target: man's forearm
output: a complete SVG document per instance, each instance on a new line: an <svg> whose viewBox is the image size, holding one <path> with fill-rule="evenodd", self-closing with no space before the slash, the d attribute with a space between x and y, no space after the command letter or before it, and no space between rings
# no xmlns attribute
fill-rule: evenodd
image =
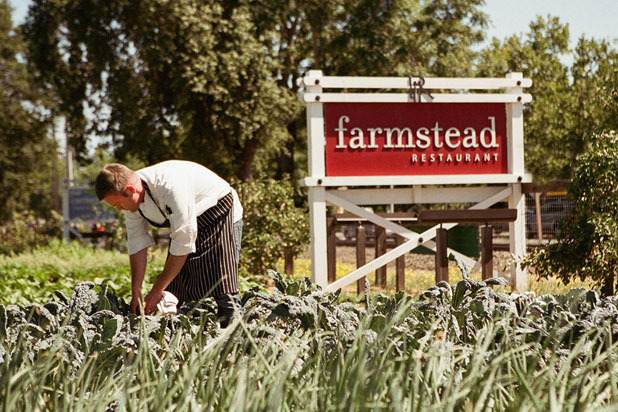
<svg viewBox="0 0 618 412"><path fill-rule="evenodd" d="M182 255L178 256L169 254L163 270L155 282L152 289L154 291L162 292L172 281L179 273L183 266L187 258L187 255Z"/></svg>
<svg viewBox="0 0 618 412"><path fill-rule="evenodd" d="M131 282L132 290L132 294L136 295L140 293L144 278L147 264L147 248L145 248L130 256Z"/></svg>

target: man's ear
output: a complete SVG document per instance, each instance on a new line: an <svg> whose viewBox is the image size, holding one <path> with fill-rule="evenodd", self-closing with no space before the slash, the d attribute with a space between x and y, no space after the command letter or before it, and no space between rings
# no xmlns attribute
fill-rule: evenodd
<svg viewBox="0 0 618 412"><path fill-rule="evenodd" d="M136 193L137 191L137 189L134 184L127 184L124 189L123 194L124 196L129 197Z"/></svg>

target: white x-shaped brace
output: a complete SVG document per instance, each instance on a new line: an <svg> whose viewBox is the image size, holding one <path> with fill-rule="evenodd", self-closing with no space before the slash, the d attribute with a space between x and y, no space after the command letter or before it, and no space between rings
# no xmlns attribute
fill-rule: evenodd
<svg viewBox="0 0 618 412"><path fill-rule="evenodd" d="M371 272L403 255L418 246L422 245L434 251L436 250L436 243L430 239L435 238L436 232L440 225L436 225L422 233L416 233L377 215L367 211L355 204L326 190L326 201L337 206L343 207L346 210L375 224L390 230L409 240L353 271L344 277L328 285L324 290L331 291L335 291L365 276ZM485 209L502 200L508 197L512 194L511 186L490 197L483 201L476 204L468 209ZM471 258L451 249L447 249L447 254L452 254L460 258L467 264L474 269L480 269L480 263ZM442 224L442 228L449 229L457 225L456 223Z"/></svg>

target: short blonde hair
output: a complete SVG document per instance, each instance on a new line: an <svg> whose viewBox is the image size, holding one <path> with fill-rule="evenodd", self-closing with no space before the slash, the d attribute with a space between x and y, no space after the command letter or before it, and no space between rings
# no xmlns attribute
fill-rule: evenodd
<svg viewBox="0 0 618 412"><path fill-rule="evenodd" d="M133 176L135 172L126 166L116 163L109 163L99 173L95 179L95 192L98 199L103 200L108 195L122 193Z"/></svg>

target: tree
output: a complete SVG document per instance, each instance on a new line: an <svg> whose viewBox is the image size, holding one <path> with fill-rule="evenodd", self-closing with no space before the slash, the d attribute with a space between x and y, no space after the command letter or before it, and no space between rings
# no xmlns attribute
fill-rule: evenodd
<svg viewBox="0 0 618 412"><path fill-rule="evenodd" d="M566 149L567 155L565 160L572 165L576 155L583 153L588 143L588 136L595 135L608 130L618 130L618 105L615 100L618 95L618 51L612 48L607 40L588 39L580 37L574 51L575 55L573 64L571 68L571 91L572 99L568 101L573 105L567 109L569 115L567 124L568 130L563 141L568 145Z"/></svg>
<svg viewBox="0 0 618 412"><path fill-rule="evenodd" d="M23 62L23 54L25 47L22 37L16 32L11 19L11 10L6 0L0 0L0 108L0 183L0 223L6 223L14 214L31 210L36 212L38 216L49 216L52 209L53 165L57 158L57 149L54 141L48 137L46 119L44 115L46 102L45 95L36 85Z"/></svg>
<svg viewBox="0 0 618 412"><path fill-rule="evenodd" d="M91 1L34 0L24 30L31 44L30 57L42 80L58 94L60 111L67 116L73 129L71 141L81 154L85 154L85 145L91 133L109 136L116 155L120 160L135 154L149 164L173 157L193 160L207 165L226 177L235 175L244 180L251 180L253 162L257 152L279 144L283 132L282 124L293 96L278 87L272 77L273 63L268 57L262 44L262 36L251 17L248 0L231 2L186 0L172 2L160 0L142 2L111 0L93 7ZM95 115L92 119L86 119L83 112L84 103L91 107Z"/></svg>
<svg viewBox="0 0 618 412"><path fill-rule="evenodd" d="M261 180L246 183L234 184L238 191L239 197L243 206L243 226L241 260L241 271L251 275L265 275L267 269L274 268L284 252L294 256L305 250L309 241L309 220L305 209L296 207L294 201L294 189L289 181L277 181L270 179L259 179Z"/></svg>
<svg viewBox="0 0 618 412"><path fill-rule="evenodd" d="M569 32L567 24L562 24L557 17L548 16L544 18L539 17L530 24L530 32L523 38L512 36L502 41L494 38L490 47L482 52L478 65L478 76L502 76L509 71L519 71L533 80L533 85L528 91L533 95L533 101L524 107L526 165L537 181L569 179L573 171L577 156L582 153L591 135L602 131L616 128L616 112L608 111L608 101L618 86L618 56L606 41L580 39L573 55L569 49ZM574 64L570 67L564 62L573 57Z"/></svg>
<svg viewBox="0 0 618 412"><path fill-rule="evenodd" d="M533 266L541 276L548 277L556 275L566 284L575 276L592 281L602 287L604 295L613 295L615 285L618 279L618 134L614 131L593 135L587 149L578 160L578 166L568 187L568 196L577 203L571 214L560 223L561 234L557 242L535 250L526 258L525 265Z"/></svg>
<svg viewBox="0 0 618 412"><path fill-rule="evenodd" d="M554 144L564 136L563 112L565 109L564 100L569 98L569 88L568 69L562 62L562 58L567 54L569 37L568 26L561 23L558 18L548 16L547 20L540 17L530 24L530 31L524 40L514 35L501 42L494 38L490 48L482 52L479 64L479 75L488 77L501 76L510 71L519 71L533 80L533 86L526 91L533 95L533 102L524 107L525 135L525 154L527 167L537 179L544 177L558 179L562 174L564 153L556 155L555 151L561 151L563 146ZM561 101L562 105L556 103Z"/></svg>

